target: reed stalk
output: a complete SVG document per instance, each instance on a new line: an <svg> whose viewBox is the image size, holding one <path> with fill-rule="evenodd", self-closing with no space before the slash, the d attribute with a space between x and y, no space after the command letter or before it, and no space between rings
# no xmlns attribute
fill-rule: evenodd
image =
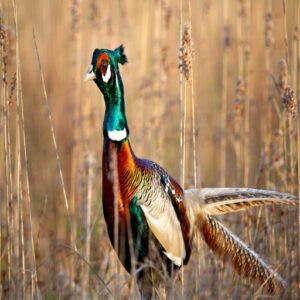
<svg viewBox="0 0 300 300"><path fill-rule="evenodd" d="M271 156L272 134L273 112L272 108L273 98L273 84L271 76L267 76L265 80L265 87L264 92L265 106L266 122L262 122L263 152L263 158L261 164L261 169L260 173L261 177L261 182L259 183L259 187L263 187L270 188L270 173ZM274 40L274 35L273 28L274 30L273 15L273 4L272 0L265 0L265 32L264 30L265 37L265 53L264 57L265 61L265 68L266 74L272 73L272 67ZM266 224L266 228L265 231L267 235L273 237L274 235L274 231L270 225L270 213L268 207L263 209L264 215L263 213ZM275 246L275 239L271 238L269 244L267 254L271 253Z"/></svg>
<svg viewBox="0 0 300 300"><path fill-rule="evenodd" d="M10 113L8 104L9 100L7 83L8 85L7 76L7 59L6 36L5 30L3 34L2 45L2 68L3 92L2 96L3 100L4 130L4 148L5 170L5 198L6 210L5 214L6 222L6 234L7 246L6 264L7 272L5 278L5 284L7 285L8 293L8 297L13 296L11 291L12 285L12 276L11 271L12 259L12 255L11 218L11 212L10 205L12 200L11 191L11 157L10 134L10 123L9 125L10 117Z"/></svg>
<svg viewBox="0 0 300 300"><path fill-rule="evenodd" d="M292 49L291 70L291 82L292 80L291 85L293 90L296 94L296 102L298 93L297 88L297 82L299 74L297 72L297 45L299 38L299 28L297 23L296 21L294 22L293 35ZM296 181L297 181L296 175L297 153L297 149L296 151L297 146L293 144L297 143L296 138L296 134L297 120L294 120L293 125L293 127L290 133L290 138L292 141L292 145L294 149L291 149L291 169L292 183L291 192L296 194L297 190L297 185ZM297 8L295 4L294 10L295 20L298 20Z"/></svg>
<svg viewBox="0 0 300 300"><path fill-rule="evenodd" d="M197 154L196 137L196 128L195 111L194 80L194 73L193 64L191 64L191 84L190 82L191 90L191 99L192 119L192 145L193 153L192 157L193 165L193 184L194 188L199 188L198 184L197 163L197 157L196 152ZM193 46L192 31L192 11L191 0L189 0L189 17L191 24L191 49L190 49L192 58L193 60L194 52Z"/></svg>
<svg viewBox="0 0 300 300"><path fill-rule="evenodd" d="M184 155L185 157L184 148L185 131L184 128L184 109L185 107L183 90L183 74L181 71L179 74L180 100L180 183L184 188L184 172L185 168ZM183 38L183 5L182 0L180 0L180 14L179 35L179 50L183 48L183 42L182 44Z"/></svg>
<svg viewBox="0 0 300 300"><path fill-rule="evenodd" d="M92 213L91 209L92 205L92 201L94 169L94 157L93 153L87 153L85 156L85 163L86 185L85 208L86 206L85 213L85 233L84 254L85 260L89 262L91 257L91 229L92 231L91 223L91 219ZM90 269L86 265L83 273L83 277L82 284L85 289L88 290L89 280L89 273Z"/></svg>
<svg viewBox="0 0 300 300"><path fill-rule="evenodd" d="M42 85L43 89L44 98L49 124L52 139L53 147L55 152L56 162L58 170L58 173L62 190L65 207L66 208L67 220L70 232L71 240L71 244L74 249L77 250L76 243L76 239L74 235L74 231L76 233L73 228L74 225L73 225L70 213L69 205L63 176L60 158L57 145L56 137L54 129L52 114L50 108L48 97L45 85L45 82L40 59L37 43L35 35L33 30L33 38L35 46L36 53L39 71ZM72 271L72 268L73 264L72 263L70 267ZM32 247L34 247L33 240L32 242Z"/></svg>
<svg viewBox="0 0 300 300"><path fill-rule="evenodd" d="M223 54L222 59L223 57L222 68L222 84L221 121L221 131L222 133L221 138L220 161L220 186L226 186L226 162L227 140L227 108L228 86L228 70L229 48L231 43L230 38L229 15L229 1L225 0L223 2Z"/></svg>
<svg viewBox="0 0 300 300"><path fill-rule="evenodd" d="M54 127L53 124L53 120L51 112L47 93L46 89L45 84L42 68L36 39L34 32L33 33L33 37L35 44L36 48L36 52L38 64L39 69L42 83L44 95L45 104L47 109L48 116L50 129L52 137L53 145L55 151L57 164L63 193L67 215L68 220L70 228L72 227L72 224L70 216L68 201L64 182L61 165L58 149L57 144Z"/></svg>
<svg viewBox="0 0 300 300"><path fill-rule="evenodd" d="M164 29L162 25L163 18L162 13L162 8L160 0L156 6L155 5L153 16L154 24L152 40L151 44L153 44L154 48L152 52L153 58L156 57L158 58L158 63L153 65L151 69L152 76L159 80L153 80L152 87L152 98L154 110L153 119L154 117L153 127L154 133L156 137L153 144L158 163L163 165L163 147L164 127L162 123L164 103L161 103L162 91L162 77L163 69L161 57L161 36Z"/></svg>
<svg viewBox="0 0 300 300"><path fill-rule="evenodd" d="M264 178L265 186L269 188L270 176L270 170L269 166L270 162L270 148L272 136L271 127L272 129L272 119L273 85L272 78L269 76L267 76L266 85L266 105L267 109L266 110L267 122L263 122L265 128L262 133L265 138L264 149L265 154L264 173ZM273 35L273 31L274 23L273 25L272 0L266 0L265 27L265 68L267 73L272 73L271 64L273 52L274 39Z"/></svg>
<svg viewBox="0 0 300 300"><path fill-rule="evenodd" d="M238 2L237 23L237 59L238 73L236 85L235 111L235 113L234 146L236 158L236 181L238 185L241 184L240 178L242 178L243 155L242 148L243 128L242 124L242 120L244 113L245 91L244 68L245 70L244 61L243 49L244 43L244 39L243 28L245 12L245 0L241 0Z"/></svg>
<svg viewBox="0 0 300 300"><path fill-rule="evenodd" d="M179 164L180 176L180 181L179 181L181 186L184 187L184 171L185 167L184 158L184 119L183 121L184 113L184 108L183 87L183 73L179 71L179 88L180 120L180 137L179 160L180 166ZM182 0L179 0L179 53L183 46L182 44L183 30L183 5ZM185 294L184 285L185 280L184 282L185 277L184 270L182 270L180 275L181 275L182 284L181 287L181 295L183 298Z"/></svg>
<svg viewBox="0 0 300 300"><path fill-rule="evenodd" d="M20 61L17 65L18 82L21 90L18 110L18 114L20 115L20 123L21 129L20 129L22 137L23 155L23 159L25 178L25 190L26 192L24 196L23 193L22 183L21 181L20 189L22 192L20 192L21 199L20 200L20 232L21 240L22 262L22 294L20 294L26 296L26 269L25 252L25 248L26 244L24 238L24 211L25 207L24 206L25 202L24 201L24 197L26 200L27 206L29 209L31 206L31 196L29 180L28 161L27 148L25 127L24 114L24 103L22 89L22 85L21 68ZM29 219L30 233L32 236L32 214L30 209L29 216L31 216ZM33 268L36 269L36 259L34 254L33 263ZM19 60L19 53L18 55L18 62ZM31 240L31 246L33 241Z"/></svg>
<svg viewBox="0 0 300 300"><path fill-rule="evenodd" d="M187 149L193 149L195 145L195 121L193 117L192 118L192 146L188 148L189 144L187 141L187 126L188 108L190 107L192 116L195 112L193 101L189 102L188 100L190 95L192 99L193 97L192 87L193 81L192 62L194 54L193 46L191 21L189 21L184 24L182 39L182 46L180 49L180 62L179 67L185 78L183 92L184 90L183 105L183 112L182 135L182 148L183 172L182 176L183 182L183 187L185 187L185 179L187 153ZM194 183L195 185L197 181L196 168L197 170L196 161L196 152L194 148L192 157Z"/></svg>
<svg viewBox="0 0 300 300"><path fill-rule="evenodd" d="M298 266L297 271L297 283L298 281L297 288L298 292L297 295L299 299L300 297L300 244L300 192L299 186L300 182L300 166L299 162L300 154L300 104L300 39L299 35L300 25L300 3L298 0L296 9L297 13L297 26L298 30L297 47L297 97L298 110L297 127L297 151L298 165L297 163L298 169L298 175L297 173L298 179L298 197L299 201L298 210L298 232L297 236L298 240L297 263Z"/></svg>
<svg viewBox="0 0 300 300"><path fill-rule="evenodd" d="M289 116L288 116L284 114L282 118L282 124L281 128L283 129L283 135L284 153L285 159L284 159L288 164L288 168L284 170L285 184L285 188L287 191L289 184L289 179L288 177L291 166L290 164L289 149L290 144L288 139L290 127L289 129L290 122L289 121ZM285 57L284 66L286 74L282 75L286 77L285 82L282 88L281 92L283 92L286 87L287 89L287 87L289 80L288 76L289 74L289 62L288 43L288 39L287 26L286 21L287 23L286 8L286 1L282 0L283 21L284 44Z"/></svg>
<svg viewBox="0 0 300 300"><path fill-rule="evenodd" d="M77 250L76 246L77 224L77 210L79 206L78 201L78 189L77 185L78 179L78 171L80 152L80 121L82 117L81 112L81 98L80 92L81 86L80 81L82 77L81 70L81 50L82 42L81 33L82 35L81 26L81 0L73 0L71 13L72 19L72 37L74 41L73 45L75 49L75 55L71 62L75 71L74 83L74 107L72 119L73 127L73 145L71 155L70 200L70 211L68 207L69 226L73 222L73 226L70 227L71 232L70 237L70 243L75 250ZM75 264L75 258L71 255L69 259L70 276L73 281L76 275Z"/></svg>
<svg viewBox="0 0 300 300"><path fill-rule="evenodd" d="M251 41L251 1L247 0L245 4L244 31L245 38L243 51L244 61L244 67L245 89L244 114L244 122L243 144L244 150L243 148L244 163L243 186L249 186L250 164L250 134L251 136L250 129L250 109L251 101L252 69L251 62L252 64L251 56L252 56L251 52L252 48Z"/></svg>
<svg viewBox="0 0 300 300"><path fill-rule="evenodd" d="M59 4L28 1L3 0L0 4L1 55L0 126L0 270L0 299L59 298L139 298L134 279L139 272L148 267L147 263L137 267L130 275L122 268L110 244L102 213L101 196L101 132L104 104L95 85L80 83L87 66L81 66L81 62L89 63L91 53L96 47L113 49L123 43L130 63L120 69L124 80L128 121L131 129L130 139L137 155L158 162L176 179L176 173L180 167L180 182L184 187L225 185L238 186L246 185L253 186L253 171L259 162L259 171L255 180L258 187L299 193L300 169L298 162L300 151L300 125L298 115L293 113L293 99L297 99L299 111L299 14L299 1L253 1L247 0L215 1L150 0L139 2L133 0L104 2L73 0ZM226 216L223 221L243 240L245 234L255 250L273 266L285 265L277 270L288 283L290 299L300 298L300 209L263 208L248 215L246 213ZM244 298L259 297L261 291L245 285L228 269L216 262L199 237L195 241L193 257L181 273L181 282L169 281L165 273L162 278L168 285L167 295L176 297L181 287L181 298ZM178 77L176 45L179 37L181 63L183 59L183 41L188 42L186 20L190 26L197 55L191 69L187 59L186 70L190 70L191 86L182 69ZM32 54L31 32L25 24L34 24L44 36L37 40L44 79L43 83L34 85L41 72L36 56ZM282 57L287 63L283 83L278 75L277 63ZM46 86L49 104L35 102ZM166 298L166 291L161 287L157 292L157 298ZM170 14L174 15L167 27L165 19ZM52 172L53 162L59 165L58 172ZM174 144L180 136L180 148ZM95 153L95 164L89 160ZM176 105L181 107L177 118ZM180 134L175 132L180 122ZM200 156L204 169L200 168ZM187 50L185 59L191 54ZM235 103L227 100L235 98Z"/></svg>

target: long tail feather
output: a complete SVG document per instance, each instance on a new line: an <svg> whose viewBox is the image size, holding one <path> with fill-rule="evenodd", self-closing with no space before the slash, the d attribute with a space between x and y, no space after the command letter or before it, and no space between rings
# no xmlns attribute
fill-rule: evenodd
<svg viewBox="0 0 300 300"><path fill-rule="evenodd" d="M263 285L270 294L283 295L285 284L284 280L253 251L250 249L231 232L213 217L200 212L196 217L196 225L199 229L203 238L211 250L220 258L225 262L229 262L238 274L253 281L256 281Z"/></svg>
<svg viewBox="0 0 300 300"><path fill-rule="evenodd" d="M240 211L252 207L273 204L282 205L280 204L297 205L296 197L290 194L277 192L277 191L262 190L247 188L204 188L202 189L190 189L185 191L185 203L188 208L190 215L196 214L201 211L206 211L204 212L210 215L217 215Z"/></svg>
<svg viewBox="0 0 300 300"><path fill-rule="evenodd" d="M232 212L236 212L249 208L266 205L295 205L298 203L294 200L265 198L244 198L246 199L241 199L227 200L223 202L218 202L207 204L203 206L203 209L207 214L212 215L217 215L226 214Z"/></svg>

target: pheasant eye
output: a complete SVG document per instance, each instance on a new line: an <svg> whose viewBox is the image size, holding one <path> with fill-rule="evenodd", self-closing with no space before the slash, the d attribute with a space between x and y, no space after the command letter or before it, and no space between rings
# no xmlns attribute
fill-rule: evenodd
<svg viewBox="0 0 300 300"><path fill-rule="evenodd" d="M111 77L111 67L109 63L107 62L103 62L101 65L101 72L102 78L105 83L107 83Z"/></svg>
<svg viewBox="0 0 300 300"><path fill-rule="evenodd" d="M105 76L107 71L108 66L108 62L107 61L103 61L101 64L101 72L103 76Z"/></svg>
<svg viewBox="0 0 300 300"><path fill-rule="evenodd" d="M107 83L111 77L111 70L110 59L106 52L103 53L98 56L96 67L100 74L102 78L102 80L106 83Z"/></svg>

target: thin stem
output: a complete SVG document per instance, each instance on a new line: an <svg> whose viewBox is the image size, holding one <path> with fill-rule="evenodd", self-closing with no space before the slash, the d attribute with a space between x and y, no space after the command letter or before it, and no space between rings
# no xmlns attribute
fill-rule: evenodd
<svg viewBox="0 0 300 300"><path fill-rule="evenodd" d="M230 41L229 40L229 33L228 10L228 0L223 0L223 30L224 34L223 41L223 53L222 76L222 80L221 115L221 128L222 132L221 139L221 149L220 153L221 157L220 168L220 186L226 186L226 159L227 137L227 104L228 82L228 49Z"/></svg>
<svg viewBox="0 0 300 300"><path fill-rule="evenodd" d="M38 48L34 31L33 32L33 36L38 63L41 79L43 88L44 96L45 103L48 115L49 124L53 143L54 148L55 152L57 165L58 167L59 175L61 183L64 200L65 205L66 209L68 222L70 229L71 233L72 231L72 221L70 215L69 207L68 202L65 186L61 165L56 139L53 123L53 121L48 98L42 69Z"/></svg>
<svg viewBox="0 0 300 300"><path fill-rule="evenodd" d="M19 122L19 131L22 131L22 139L24 155L25 167L25 175L27 194L27 201L29 220L29 226L31 249L32 266L31 287L31 297L34 297L38 279L37 278L36 260L33 233L32 216L32 212L29 181L28 170L27 148L26 145L26 139L24 123L23 97L22 90L22 82L20 60L19 46L18 31L18 15L17 6L15 0L12 1L14 13L14 17L16 32L16 65L17 73L16 71L17 81L17 117L20 121ZM24 249L22 251L22 288L23 296L25 296L26 288L25 256ZM21 213L21 238L23 247L25 246L24 241L23 208L23 200L21 200L20 208L22 208Z"/></svg>
<svg viewBox="0 0 300 300"><path fill-rule="evenodd" d="M180 87L180 183L183 187L184 185L184 136L184 124L183 120L184 112L184 108L183 87L183 73L179 71L180 79L180 83L179 81ZM183 23L182 8L183 10L182 4L182 0L180 0L180 26L179 30L180 34L179 39L179 45L181 50L183 46L182 40L183 34L182 32L183 28Z"/></svg>
<svg viewBox="0 0 300 300"><path fill-rule="evenodd" d="M282 0L283 11L284 19L284 39L285 53L285 57L288 69L289 71L289 66L290 66L289 62L289 58L288 43L287 25L287 21L286 8L286 0Z"/></svg>
<svg viewBox="0 0 300 300"><path fill-rule="evenodd" d="M297 43L297 82L298 82L297 86L298 88L296 92L297 92L298 114L297 121L297 135L298 145L297 149L298 163L298 197L299 201L298 210L298 245L297 262L298 268L297 272L298 278L298 298L300 298L300 245L300 194L300 187L299 189L300 181L300 166L299 162L300 154L300 120L299 116L300 112L300 43L299 38L298 36ZM297 25L299 31L300 29L300 1L297 1L297 21L298 19Z"/></svg>
<svg viewBox="0 0 300 300"><path fill-rule="evenodd" d="M244 176L243 182L244 186L249 186L249 178L250 156L250 148L249 150L250 145L249 141L250 129L250 109L251 93L250 89L251 73L251 35L250 30L251 26L250 22L251 18L251 4L250 0L247 0L246 4L245 31L245 44L244 49L245 65L244 63L245 68L244 73L245 71L245 96L244 119Z"/></svg>
<svg viewBox="0 0 300 300"><path fill-rule="evenodd" d="M180 183L183 188L184 184L184 151L183 136L184 138L183 117L184 106L183 99L183 73L179 72L180 80L179 78L180 92ZM181 50L183 46L182 37L183 39L183 5L182 0L180 0L180 14L179 35L179 46ZM181 290L181 296L184 297L184 274L183 269L182 267L181 276L182 281Z"/></svg>
<svg viewBox="0 0 300 300"><path fill-rule="evenodd" d="M197 165L196 146L196 134L195 115L195 110L194 91L194 69L192 66L191 71L191 95L192 115L192 134L193 154L193 172L194 186L196 189L197 185ZM191 0L189 0L189 16L191 27L191 33L192 31L192 15L191 4Z"/></svg>
<svg viewBox="0 0 300 300"><path fill-rule="evenodd" d="M185 187L185 170L186 152L186 123L187 105L187 82L185 79L184 84L184 89L183 108L183 127L182 129L183 133L182 144L183 142L182 157L183 162L182 167L182 184L183 190Z"/></svg>
<svg viewBox="0 0 300 300"><path fill-rule="evenodd" d="M88 153L85 158L85 162L87 177L86 198L86 208L85 221L86 219L85 226L85 257L87 261L90 261L91 241L91 206L92 202L93 180L93 161L94 161L92 153ZM87 268L84 273L83 280L83 285L86 289L88 288L89 278L89 271Z"/></svg>
<svg viewBox="0 0 300 300"><path fill-rule="evenodd" d="M85 264L87 264L91 271L92 272L93 272L99 281L100 282L101 282L104 287L113 299L114 299L113 295L108 285L110 283L106 283L103 279L98 273L97 271L96 273L94 268L92 268L92 267L88 260L77 250L67 245L61 245L64 247L68 249L78 256Z"/></svg>

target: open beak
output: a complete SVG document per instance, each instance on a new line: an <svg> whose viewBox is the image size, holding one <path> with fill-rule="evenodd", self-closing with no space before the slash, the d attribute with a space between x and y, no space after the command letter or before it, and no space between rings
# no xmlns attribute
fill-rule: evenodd
<svg viewBox="0 0 300 300"><path fill-rule="evenodd" d="M85 74L83 78L84 81L88 81L96 78L96 77L93 71L93 65L90 65L90 66Z"/></svg>

